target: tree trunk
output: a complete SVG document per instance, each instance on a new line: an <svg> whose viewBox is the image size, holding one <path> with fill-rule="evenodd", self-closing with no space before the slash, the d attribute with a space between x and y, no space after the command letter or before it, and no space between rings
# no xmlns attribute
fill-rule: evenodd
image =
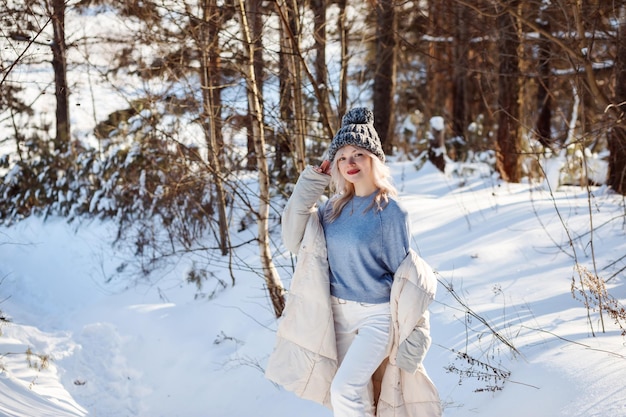
<svg viewBox="0 0 626 417"><path fill-rule="evenodd" d="M263 5L261 0L250 0L248 12L250 19L250 25L251 35L254 45L254 62L255 78L258 88L260 105L263 106L264 66L263 52L264 48L263 43L263 28L262 9ZM247 140L248 155L247 158L246 169L251 170L255 170L258 164L257 162L255 150L252 124L254 123L253 116L253 111L248 106L248 115L246 118ZM264 113L261 109L261 115L264 119Z"/></svg>
<svg viewBox="0 0 626 417"><path fill-rule="evenodd" d="M430 36L431 40L428 40L428 50L425 58L427 63L426 85L427 91L427 103L429 107L424 109L424 112L427 117L442 115L445 108L447 93L446 89L441 87L447 85L447 73L442 64L446 62L447 57L444 51L445 46L438 39L444 35L438 20L445 19L446 14L443 7L444 3L440 0L428 0L428 14L433 18L429 18L427 22L428 27L426 31Z"/></svg>
<svg viewBox="0 0 626 417"><path fill-rule="evenodd" d="M615 72L615 105L618 109L617 114L622 120L614 124L609 135L608 141L608 145L610 153L609 160L609 170L607 184L616 192L622 195L626 195L626 128L623 126L626 121L626 5L622 5L618 12L619 23L617 45L617 51L614 70Z"/></svg>
<svg viewBox="0 0 626 417"><path fill-rule="evenodd" d="M453 137L462 138L466 137L466 131L468 124L468 117L467 113L468 103L467 95L469 70L469 40L468 31L466 23L468 14L466 6L460 3L455 3L455 41L453 45L453 75L452 98L453 102L452 117L452 131ZM463 158L462 154L467 151L463 145L464 141L454 140L454 152L453 159L459 160Z"/></svg>
<svg viewBox="0 0 626 417"><path fill-rule="evenodd" d="M258 164L259 187L260 193L257 223L258 229L258 238L264 277L276 317L281 317L285 304L284 289L277 270L274 265L270 247L269 226L270 178L265 150L264 129L258 86L256 80L254 62L254 45L251 39L244 0L239 0L239 8L241 16L241 24L245 42L244 49L248 61L246 66L247 70L248 99L249 107L253 112L253 134Z"/></svg>
<svg viewBox="0 0 626 417"><path fill-rule="evenodd" d="M498 7L496 21L498 40L499 69L498 76L498 127L496 135L496 167L503 180L510 182L519 182L521 178L520 160L520 128L519 117L520 111L519 98L520 90L518 50L520 43L517 27L517 20L514 15ZM499 3L513 10L517 8L520 0L503 0Z"/></svg>
<svg viewBox="0 0 626 417"><path fill-rule="evenodd" d="M376 6L377 19L376 38L376 48L377 66L374 77L373 94L373 110L375 127L380 137L383 150L386 154L393 154L395 123L395 98L396 56L397 45L395 8L393 0L380 0Z"/></svg>
<svg viewBox="0 0 626 417"><path fill-rule="evenodd" d="M216 0L204 0L203 17L199 39L201 39L199 47L201 56L201 82L203 105L201 120L207 143L208 151L208 161L212 173L216 196L214 202L217 206L219 231L219 244L222 255L227 255L229 251L229 238L225 192L222 178L223 172L223 147L222 132L220 79L221 71L220 53L218 39L221 22Z"/></svg>
<svg viewBox="0 0 626 417"><path fill-rule="evenodd" d="M299 48L301 36L301 28L300 24L301 20L299 4L297 0L292 0L289 12L289 28L290 32L293 36L290 37L292 43L291 50L291 62L292 76L296 82L293 84L294 112L296 129L293 133L295 138L296 162L296 168L299 173L306 167L306 147L305 143L306 119L304 109L304 101L302 88L303 84L302 63L302 58Z"/></svg>
<svg viewBox="0 0 626 417"><path fill-rule="evenodd" d="M315 76L315 81L321 94L318 101L318 111L320 116L331 111L329 97L328 74L326 62L326 31L327 23L326 16L327 0L311 0L311 7L314 17L314 48L316 52L314 64Z"/></svg>
<svg viewBox="0 0 626 417"><path fill-rule="evenodd" d="M537 139L544 147L548 148L552 146L551 129L552 103L550 90L551 68L550 62L552 57L551 43L542 31L540 35L538 43L538 73L537 98L537 107L539 111L536 124L536 133ZM548 15L540 16L539 23L545 32L550 33L550 23L545 19L549 19Z"/></svg>
<svg viewBox="0 0 626 417"><path fill-rule="evenodd" d="M347 90L348 78L348 56L349 36L348 29L346 25L346 0L338 0L337 4L339 8L338 19L338 25L341 53L341 59L339 81L339 102L337 114L340 117L347 112L347 100L348 94Z"/></svg>
<svg viewBox="0 0 626 417"><path fill-rule="evenodd" d="M291 142L289 138L289 132L295 131L294 115L293 108L293 79L290 73L290 46L289 37L287 33L288 29L285 23L281 21L279 28L279 35L280 43L278 75L279 87L279 106L280 118L282 125L278 127L276 134L276 151L275 164L284 164L288 153L296 160L295 151L296 144ZM279 182L282 179L278 178Z"/></svg>
<svg viewBox="0 0 626 417"><path fill-rule="evenodd" d="M305 130L301 88L302 84L301 63L298 46L300 34L299 17L299 8L296 0L288 0L282 6L276 2L277 11L281 17L280 34L279 74L280 96L280 108L281 120L286 124L278 136L279 146L289 150L293 156L295 169L299 172L304 169L306 163L305 154L304 134ZM278 159L275 163L283 165L281 169L288 165ZM277 149L277 158L279 152Z"/></svg>
<svg viewBox="0 0 626 417"><path fill-rule="evenodd" d="M69 97L69 91L67 79L67 71L65 33L65 0L51 0L51 18L53 29L52 56L52 66L54 71L55 81L56 115L56 137L54 142L56 150L64 154L68 149L70 138Z"/></svg>

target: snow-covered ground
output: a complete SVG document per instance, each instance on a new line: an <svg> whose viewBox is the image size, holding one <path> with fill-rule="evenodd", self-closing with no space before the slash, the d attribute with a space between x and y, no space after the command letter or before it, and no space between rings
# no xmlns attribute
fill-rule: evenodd
<svg viewBox="0 0 626 417"><path fill-rule="evenodd" d="M189 264L184 261L164 267L147 281L116 270L132 254L111 248L114 227L97 222L69 226L63 219L30 219L0 231L0 310L12 321L0 327L0 416L195 417L332 417L330 410L300 399L263 379L263 368L273 346L276 324L262 279L251 270L235 269L236 285L222 290L216 279L231 283L224 261L214 263L201 293L215 296L198 296L198 288L185 282ZM599 188L590 197L583 188L561 188L552 194L539 186L501 183L487 176L462 180L441 174L428 164L418 172L409 161L390 163L405 205L411 213L415 248L435 268L441 281L436 301L431 308L433 344L424 365L441 393L445 417L559 417L626 417L626 341L616 323L604 313L605 333L601 328L599 312L592 310L589 317L583 303L571 295L572 280L581 288L575 262L592 272L607 280L607 289L623 306L626 302L626 212L624 199ZM237 256L251 266L259 265L256 247L238 249ZM276 255L285 285L289 286L289 255ZM517 351L497 339L490 328ZM467 353L470 359L463 359L455 352Z"/></svg>

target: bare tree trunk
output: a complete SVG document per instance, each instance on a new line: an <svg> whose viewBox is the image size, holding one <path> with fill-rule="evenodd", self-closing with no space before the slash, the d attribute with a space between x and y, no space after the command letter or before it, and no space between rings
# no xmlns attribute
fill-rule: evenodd
<svg viewBox="0 0 626 417"><path fill-rule="evenodd" d="M247 79L249 108L253 110L253 120L252 127L258 164L259 186L260 192L257 224L258 228L258 238L264 277L276 317L281 317L285 304L284 289L277 270L274 265L271 253L268 222L270 194L269 190L270 179L265 149L264 130L258 86L256 80L254 61L254 45L251 39L244 0L239 0L239 8L241 16L241 23L245 46L244 50L248 61L246 66L247 70L246 75Z"/></svg>
<svg viewBox="0 0 626 417"><path fill-rule="evenodd" d="M55 79L56 117L56 130L55 147L59 152L64 153L68 149L70 138L69 92L67 77L67 71L65 33L65 0L52 0L51 3L52 8L51 12L53 31L52 54L52 66L54 71Z"/></svg>
<svg viewBox="0 0 626 417"><path fill-rule="evenodd" d="M328 74L326 62L326 32L327 20L326 18L327 0L311 0L311 7L314 17L314 47L316 54L314 64L315 76L315 80L318 86L321 95L318 102L318 110L320 115L330 111L331 107L329 97Z"/></svg>
<svg viewBox="0 0 626 417"><path fill-rule="evenodd" d="M288 152L296 159L295 152L296 144L291 142L289 138L289 132L293 132L295 128L293 106L293 80L290 73L290 45L289 38L287 34L288 29L285 23L281 22L279 29L280 46L279 57L278 77L279 81L279 106L280 118L283 123L276 134L276 164L283 164Z"/></svg>
<svg viewBox="0 0 626 417"><path fill-rule="evenodd" d="M348 77L348 60L349 33L346 23L346 0L338 0L337 4L339 8L338 19L338 23L341 52L341 60L339 82L339 103L337 112L340 117L347 112L347 99L348 95L347 91Z"/></svg>
<svg viewBox="0 0 626 417"><path fill-rule="evenodd" d="M248 12L250 19L251 29L251 35L254 45L254 61L255 77L259 93L259 101L262 108L263 106L263 90L264 80L263 37L262 0L251 0L248 4L249 7ZM258 164L257 162L255 150L252 124L254 123L252 109L248 108L248 116L246 117L247 139L248 156L247 157L246 169L251 170L255 170ZM263 110L261 110L261 116L264 118Z"/></svg>
<svg viewBox="0 0 626 417"><path fill-rule="evenodd" d="M498 37L499 68L498 77L498 126L496 140L496 166L502 178L509 182L519 182L521 178L520 159L520 138L519 118L520 110L519 99L520 89L518 48L520 44L517 26L517 20L513 13L509 13L501 7L497 7L496 25ZM501 0L500 4L515 11L519 4L519 0Z"/></svg>
<svg viewBox="0 0 626 417"><path fill-rule="evenodd" d="M617 44L617 51L614 72L615 70L615 105L618 109L617 113L621 120L621 124L615 123L609 135L608 145L610 153L609 160L609 171L607 183L616 192L622 195L626 195L626 129L624 125L626 118L626 5L622 4L618 11L618 16L619 22Z"/></svg>
<svg viewBox="0 0 626 417"><path fill-rule="evenodd" d="M396 72L397 28L394 4L394 0L379 0L376 6L377 19L376 36L376 55L378 63L374 77L373 94L373 110L375 127L380 136L383 150L386 154L393 154L395 123L395 94Z"/></svg>
<svg viewBox="0 0 626 417"><path fill-rule="evenodd" d="M294 160L295 168L298 172L305 168L305 152L303 120L301 105L302 101L301 88L301 69L297 46L299 35L298 7L296 1L288 0L281 5L276 2L277 11L281 17L280 38L279 73L280 97L280 114L285 126L277 136L277 158L276 163L282 171L288 164L284 163L285 154L289 152ZM283 177L287 176L287 172L280 172Z"/></svg>
<svg viewBox="0 0 626 417"><path fill-rule="evenodd" d="M437 21L447 16L444 8L445 2L438 0L429 0L427 7L428 14L433 17L428 19L426 33L432 38L428 42L428 50L425 59L426 63L427 79L426 83L427 97L426 107L422 110L428 119L430 117L444 114L447 97L446 87L448 82L447 71L443 65L447 59L445 52L445 46L436 39L445 35L441 28L441 23Z"/></svg>
<svg viewBox="0 0 626 417"><path fill-rule="evenodd" d="M300 10L297 0L291 0L289 11L289 26L291 45L291 75L295 81L293 85L293 99L295 123L296 128L293 134L295 138L296 169L299 173L306 167L306 148L305 143L306 121L302 88L303 82L302 65L302 61L299 49L301 35L300 18Z"/></svg>
<svg viewBox="0 0 626 417"><path fill-rule="evenodd" d="M199 45L201 56L201 84L203 101L202 124L206 138L208 150L208 161L212 171L216 197L214 203L217 207L219 231L219 244L222 255L227 255L229 251L229 238L225 192L222 179L223 171L223 148L222 131L220 82L221 66L218 38L221 20L216 0L203 0L203 18L198 39L202 40Z"/></svg>
<svg viewBox="0 0 626 417"><path fill-rule="evenodd" d="M551 124L552 110L552 104L550 88L551 70L551 60L552 56L551 43L542 32L540 35L538 45L538 71L539 73L537 91L537 106L539 113L536 124L536 132L537 140L545 147L549 148L552 144ZM549 33L550 29L549 16L540 16L539 23L544 31Z"/></svg>
<svg viewBox="0 0 626 417"><path fill-rule="evenodd" d="M455 3L455 41L453 45L453 81L452 92L453 96L452 123L452 133L454 137L465 138L468 124L468 117L467 113L468 103L467 95L468 87L469 61L469 39L467 25L466 25L468 13L466 6L461 3ZM464 141L454 140L454 159L462 159L462 154L466 152L466 148L462 145Z"/></svg>

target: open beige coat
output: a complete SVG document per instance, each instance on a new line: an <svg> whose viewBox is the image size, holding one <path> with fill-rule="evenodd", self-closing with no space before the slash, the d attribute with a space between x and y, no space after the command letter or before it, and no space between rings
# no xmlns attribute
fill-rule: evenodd
<svg viewBox="0 0 626 417"><path fill-rule="evenodd" d="M297 254L298 259L290 288L285 310L278 328L276 344L267 364L266 377L303 398L315 401L330 408L330 386L338 366L334 328L330 296L329 273L324 234L314 205L322 194L328 182L328 177L309 168L303 172L283 213L283 238L288 249ZM383 363L373 377L377 404L377 417L439 417L442 413L437 391L421 363L415 373L409 373L394 365L399 345L416 329L428 337L429 329L428 306L435 296L436 282L432 269L412 250L396 271L391 291L392 344L389 356Z"/></svg>

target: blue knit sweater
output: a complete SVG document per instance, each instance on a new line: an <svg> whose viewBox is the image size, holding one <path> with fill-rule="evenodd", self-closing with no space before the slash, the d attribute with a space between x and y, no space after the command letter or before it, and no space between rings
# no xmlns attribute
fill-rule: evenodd
<svg viewBox="0 0 626 417"><path fill-rule="evenodd" d="M342 299L375 304L389 301L393 275L409 251L410 229L408 212L395 200L390 198L388 205L381 211L375 206L364 212L372 202L377 192L365 197L354 196L344 207L339 217L331 223L326 219L330 204L321 207L319 212L326 239L330 269L331 294Z"/></svg>

